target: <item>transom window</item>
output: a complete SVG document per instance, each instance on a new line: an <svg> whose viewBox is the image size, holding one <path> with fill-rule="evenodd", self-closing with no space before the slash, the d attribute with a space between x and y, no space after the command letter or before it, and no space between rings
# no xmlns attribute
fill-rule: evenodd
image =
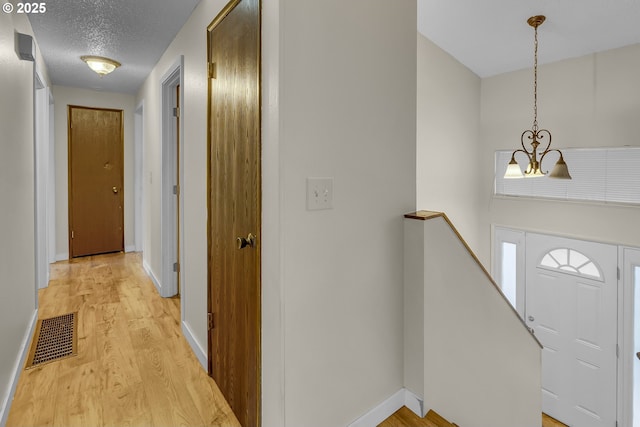
<svg viewBox="0 0 640 427"><path fill-rule="evenodd" d="M601 273L598 267L585 255L573 249L567 248L558 248L550 251L544 256L540 262L539 266L549 269L553 269L580 275L590 278L602 279Z"/></svg>
<svg viewBox="0 0 640 427"><path fill-rule="evenodd" d="M502 196L528 197L606 203L640 204L640 147L633 147L575 149L562 149L573 180L558 180L542 178L512 179L505 179L504 175L512 154L512 150L499 151L495 152L495 194ZM550 158L545 160L544 168L551 168L558 157L554 152Z"/></svg>

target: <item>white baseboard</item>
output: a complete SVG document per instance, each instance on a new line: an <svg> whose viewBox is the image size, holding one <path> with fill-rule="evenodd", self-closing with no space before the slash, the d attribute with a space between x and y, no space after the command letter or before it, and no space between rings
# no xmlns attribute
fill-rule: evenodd
<svg viewBox="0 0 640 427"><path fill-rule="evenodd" d="M203 368L208 372L207 354L195 338L191 329L187 322L183 320L181 323L181 328L184 335L192 350L198 359Z"/></svg>
<svg viewBox="0 0 640 427"><path fill-rule="evenodd" d="M404 406L405 406L417 415L422 418L426 415L426 411L424 407L424 403L422 399L408 389L402 389L405 391L404 402Z"/></svg>
<svg viewBox="0 0 640 427"><path fill-rule="evenodd" d="M32 315L31 321L23 338L20 348L20 352L13 369L10 383L5 397L0 406L0 426L5 426L6 424L10 409L15 393L18 382L27 356L30 348L30 342L34 332L38 317L38 309L36 309Z"/></svg>
<svg viewBox="0 0 640 427"><path fill-rule="evenodd" d="M128 245L130 246L125 246L125 253L134 252L136 252L136 246L134 245Z"/></svg>
<svg viewBox="0 0 640 427"><path fill-rule="evenodd" d="M192 350L203 367L207 371L208 369L208 358L207 353L196 339L189 325L186 321L182 320L181 323L181 329ZM162 291L160 283L152 271L147 262L143 260L143 268L144 270L150 278L159 294L162 296Z"/></svg>
<svg viewBox="0 0 640 427"><path fill-rule="evenodd" d="M422 401L412 392L404 388L402 388L384 401L373 408L368 412L350 424L348 427L375 427L403 406L406 406L421 417L424 415L419 415L422 411Z"/></svg>
<svg viewBox="0 0 640 427"><path fill-rule="evenodd" d="M55 260L56 262L60 261L64 261L69 260L69 253L67 252L65 253L59 253L55 255Z"/></svg>
<svg viewBox="0 0 640 427"><path fill-rule="evenodd" d="M144 259L143 262L143 268L153 283L156 288L156 289L161 296L162 294L162 288L160 283L148 264Z"/></svg>

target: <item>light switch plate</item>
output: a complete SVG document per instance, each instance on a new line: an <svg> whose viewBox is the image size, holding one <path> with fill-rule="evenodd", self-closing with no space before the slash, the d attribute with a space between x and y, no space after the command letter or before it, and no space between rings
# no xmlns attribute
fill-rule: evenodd
<svg viewBox="0 0 640 427"><path fill-rule="evenodd" d="M333 209L333 177L325 178L307 177L307 210L314 210Z"/></svg>

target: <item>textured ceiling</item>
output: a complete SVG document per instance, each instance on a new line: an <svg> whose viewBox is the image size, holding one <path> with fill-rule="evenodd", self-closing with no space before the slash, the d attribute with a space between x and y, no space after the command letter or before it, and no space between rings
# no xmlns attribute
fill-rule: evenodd
<svg viewBox="0 0 640 427"><path fill-rule="evenodd" d="M485 77L509 71L531 67L533 63L533 30L525 21L534 15L545 15L548 20L538 29L539 39L539 63L547 63L633 44L640 43L640 0L418 0L418 30L425 36L481 77Z"/></svg>
<svg viewBox="0 0 640 427"><path fill-rule="evenodd" d="M53 83L59 85L135 94L151 70L190 15L200 0L59 0L48 2L46 13L28 15ZM108 57L120 62L122 66L112 73L101 78L79 59L83 55L95 55Z"/></svg>
<svg viewBox="0 0 640 427"><path fill-rule="evenodd" d="M539 59L542 64L632 44L640 43L640 0L418 0L418 30L478 75L484 77L518 69L531 67L533 59L533 30L525 23L528 17L538 14L546 14L547 20L539 29ZM200 0L58 0L47 3L47 13L40 15L30 15L30 20L54 84L118 92L135 93L159 58L182 26ZM123 63L122 67L101 79L78 58L83 55L96 55L109 57Z"/></svg>

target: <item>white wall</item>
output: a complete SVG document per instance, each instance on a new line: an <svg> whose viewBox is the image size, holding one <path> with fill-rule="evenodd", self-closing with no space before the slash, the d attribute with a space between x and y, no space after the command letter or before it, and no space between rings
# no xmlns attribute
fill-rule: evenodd
<svg viewBox="0 0 640 427"><path fill-rule="evenodd" d="M346 2L338 0L282 0L280 20L281 53L280 74L280 189L281 265L284 308L285 418L286 426L339 426L348 424L402 387L403 371L403 303L402 290L403 248L402 215L415 209L416 179L415 165L416 71L416 1L358 0ZM305 211L305 179L310 176L334 177L334 209L321 211Z"/></svg>
<svg viewBox="0 0 640 427"><path fill-rule="evenodd" d="M15 52L14 32L33 34L26 15L1 13L0 18L0 95L0 170L2 174L0 182L0 294L0 335L2 342L0 349L0 425L6 420L12 395L21 369L21 358L24 354L37 311L37 297L35 284L34 187L34 141L33 62L21 61ZM36 61L40 62L46 80L46 71L38 50Z"/></svg>
<svg viewBox="0 0 640 427"><path fill-rule="evenodd" d="M68 259L69 255L68 232L68 105L123 110L124 130L124 232L125 251L135 250L134 215L134 121L135 97L127 94L104 92L60 86L53 86L52 90L54 99L56 186L55 214L56 222L56 260Z"/></svg>
<svg viewBox="0 0 640 427"><path fill-rule="evenodd" d="M424 398L424 410L433 409L449 420L463 426L486 427L539 427L541 410L541 348L508 302L491 282L459 239L454 230L444 218L436 217L428 220L405 219L406 287L407 296L422 296L421 304L411 300L406 300L407 332L414 331L405 336L408 348L411 340L423 346L423 350L408 355L405 374L408 388ZM424 336L418 334L420 328L415 324L423 322ZM414 355L424 356L420 364Z"/></svg>
<svg viewBox="0 0 640 427"><path fill-rule="evenodd" d="M402 387L402 214L415 209L415 69L416 33L415 2L359 1L352 2L283 0L263 3L263 339L263 426L345 425ZM144 260L158 278L161 266L160 237L161 111L160 78L179 56L184 54L184 175L182 185L184 217L183 314L196 346L206 351L207 240L206 169L206 27L226 3L222 0L203 0L154 68L137 96L137 103L144 101L144 143L145 217ZM305 181L307 176L334 176L334 210L308 213L305 209Z"/></svg>
<svg viewBox="0 0 640 427"><path fill-rule="evenodd" d="M479 219L477 215L481 200L478 158L481 150L479 133L480 129L480 78L425 37L418 33L417 40L417 205L419 209L443 211L453 220L468 244L477 252L479 248Z"/></svg>
<svg viewBox="0 0 640 427"><path fill-rule="evenodd" d="M519 146L521 133L531 126L533 118L532 106L533 82L532 70L524 70L482 79L481 135L482 139L482 207L481 216L482 222L480 256L486 262L489 256L490 223L529 230L640 247L640 229L636 226L640 208L604 204L498 198L492 196L493 189L494 151L498 149L514 149ZM640 44L541 66L538 70L538 119L540 127L549 129L554 137L552 147L598 147L640 145Z"/></svg>

